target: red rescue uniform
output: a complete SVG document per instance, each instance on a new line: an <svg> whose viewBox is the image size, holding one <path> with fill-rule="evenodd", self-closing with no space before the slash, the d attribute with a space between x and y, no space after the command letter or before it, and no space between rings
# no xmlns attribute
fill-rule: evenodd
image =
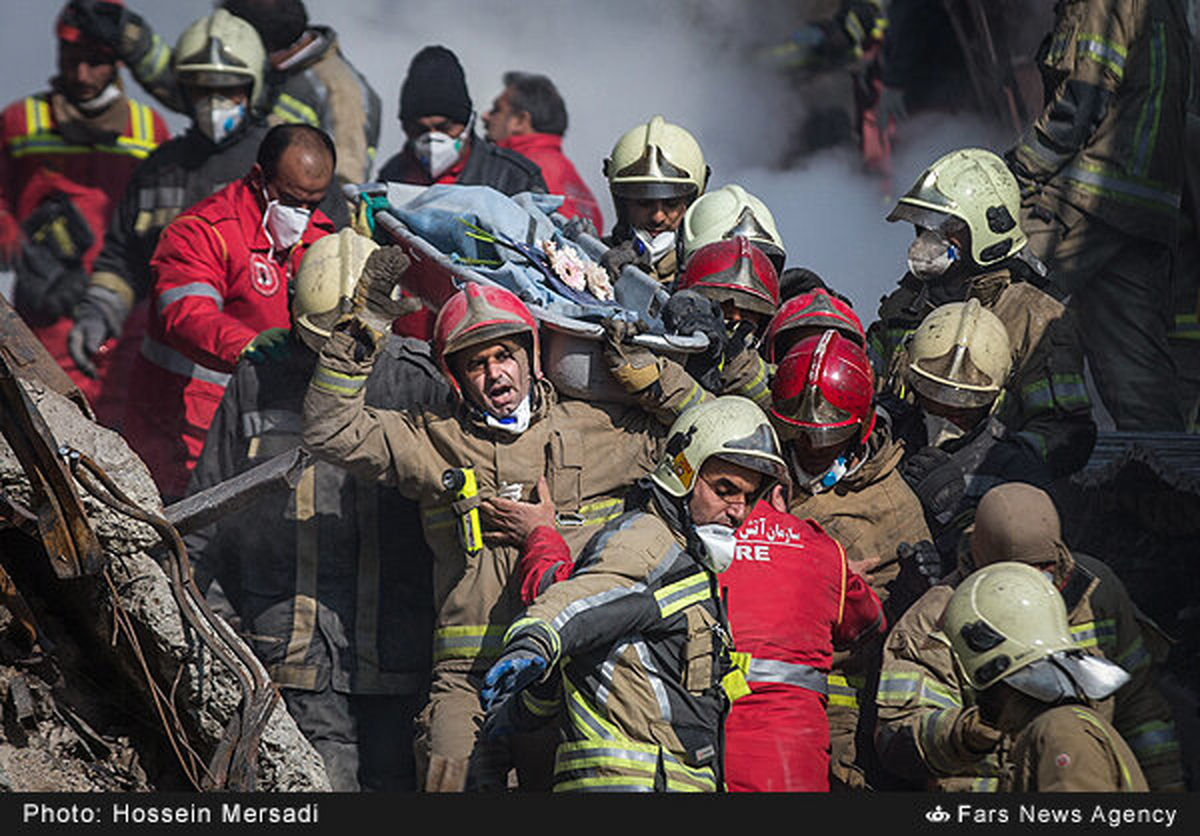
<svg viewBox="0 0 1200 836"><path fill-rule="evenodd" d="M24 98L6 107L0 120L0 248L10 257L19 249L23 234L19 227L46 199L58 193L64 194L85 221L94 239L82 257L82 268L89 272L101 249L107 227L135 167L170 135L162 116L151 107L121 96L95 117L85 117L68 103L61 93L44 92ZM86 376L75 365L67 351L67 336L74 321L67 315L45 322L29 316L28 325L89 401L101 422L114 427L121 411L121 387L105 387L110 375L126 375L133 358L125 358L123 371L113 354L116 341L109 341L96 357L97 379Z"/></svg>
<svg viewBox="0 0 1200 836"><path fill-rule="evenodd" d="M848 568L841 546L813 520L802 520L760 502L738 530L734 562L718 579L728 611L735 649L742 659L751 693L735 700L726 722L726 786L729 791L812 792L829 790L829 729L826 713L826 678L831 668L834 646L841 648L886 630L881 602L864 580Z"/></svg>
<svg viewBox="0 0 1200 836"><path fill-rule="evenodd" d="M164 497L181 497L227 383L242 350L258 334L271 328L289 328L289 285L308 246L334 229L330 220L318 210L314 212L300 242L286 253L274 253L265 230L259 194L247 177L234 182L180 214L164 229L153 257L148 331L137 359L124 422L125 437L147 465Z"/></svg>

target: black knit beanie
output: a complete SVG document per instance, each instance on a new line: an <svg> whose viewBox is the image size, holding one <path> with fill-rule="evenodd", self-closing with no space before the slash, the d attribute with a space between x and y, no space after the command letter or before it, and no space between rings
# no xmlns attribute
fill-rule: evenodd
<svg viewBox="0 0 1200 836"><path fill-rule="evenodd" d="M442 46L428 46L421 50L412 60L400 91L400 121L408 122L432 115L441 115L463 125L467 122L472 111L472 103L468 93L463 69L454 53Z"/></svg>

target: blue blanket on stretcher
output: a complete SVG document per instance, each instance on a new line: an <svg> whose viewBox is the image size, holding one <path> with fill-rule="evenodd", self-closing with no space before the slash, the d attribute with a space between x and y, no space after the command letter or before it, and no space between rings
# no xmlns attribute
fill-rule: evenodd
<svg viewBox="0 0 1200 836"><path fill-rule="evenodd" d="M552 215L562 202L562 196L526 193L510 197L488 186L432 185L415 197L395 184L388 184L388 209L410 230L455 263L513 291L527 303L537 305L571 318L596 322L626 313L616 302L602 300L587 292L569 287L555 276L540 257L540 242L551 240L559 247L568 246L583 255L583 250L566 237Z"/></svg>

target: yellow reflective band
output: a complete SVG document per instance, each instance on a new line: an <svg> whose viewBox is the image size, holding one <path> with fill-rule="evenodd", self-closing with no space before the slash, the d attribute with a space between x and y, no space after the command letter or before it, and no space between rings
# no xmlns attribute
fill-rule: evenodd
<svg viewBox="0 0 1200 836"><path fill-rule="evenodd" d="M666 618L696 603L709 599L711 595L709 580L707 573L703 571L699 571L654 592L654 596L659 606L661 617Z"/></svg>
<svg viewBox="0 0 1200 836"><path fill-rule="evenodd" d="M315 388L339 395L355 395L366 385L367 375L355 375L338 372L318 365L311 378L311 385Z"/></svg>
<svg viewBox="0 0 1200 836"><path fill-rule="evenodd" d="M435 632L433 657L435 662L451 659L467 659L499 655L503 644L504 627L491 625L464 625L438 628Z"/></svg>
<svg viewBox="0 0 1200 836"><path fill-rule="evenodd" d="M736 667L722 678L721 683L723 689L731 702L751 693L751 689L747 682L745 674L740 668Z"/></svg>
<svg viewBox="0 0 1200 836"><path fill-rule="evenodd" d="M529 634L543 640L543 642L549 645L549 650L552 661L557 660L561 654L562 650L561 639L557 631L548 623L541 619L530 617L521 617L512 623L503 634L503 641L505 645L510 644L522 634Z"/></svg>
<svg viewBox="0 0 1200 836"><path fill-rule="evenodd" d="M274 114L289 123L303 122L316 127L320 127L320 121L315 110L304 102L286 93L280 93L273 109Z"/></svg>
<svg viewBox="0 0 1200 836"><path fill-rule="evenodd" d="M561 700L556 698L550 699L540 699L533 696L528 689L524 689L521 693L522 704L529 712L535 716L544 718L553 716L558 713L561 707Z"/></svg>
<svg viewBox="0 0 1200 836"><path fill-rule="evenodd" d="M837 674L831 674L827 677L828 689L828 704L842 706L857 709L859 705L857 698L857 688L851 685L845 676Z"/></svg>

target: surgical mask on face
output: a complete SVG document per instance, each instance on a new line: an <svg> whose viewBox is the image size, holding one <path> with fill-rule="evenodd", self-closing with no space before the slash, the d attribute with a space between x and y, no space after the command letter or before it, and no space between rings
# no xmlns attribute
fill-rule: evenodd
<svg viewBox="0 0 1200 836"><path fill-rule="evenodd" d="M531 420L531 396L527 394L512 414L503 418L498 418L489 413L485 413L486 423L490 426L518 436L527 429Z"/></svg>
<svg viewBox="0 0 1200 836"><path fill-rule="evenodd" d="M121 96L121 88L115 82L109 84L93 98L83 102L73 102L78 109L86 114L95 114L109 106Z"/></svg>
<svg viewBox="0 0 1200 836"><path fill-rule="evenodd" d="M218 93L199 98L194 104L195 118L197 129L215 144L219 144L238 130L245 120L246 106Z"/></svg>
<svg viewBox="0 0 1200 836"><path fill-rule="evenodd" d="M263 219L263 228L271 244L271 258L277 249L287 250L300 241L312 215L312 210L308 208L283 205L277 200L271 200L264 188L263 196L267 203Z"/></svg>
<svg viewBox="0 0 1200 836"><path fill-rule="evenodd" d="M732 563L734 557L736 544L735 529L719 524L695 525L695 531L702 545L704 554L699 556L700 561L705 567L718 574L727 570Z"/></svg>
<svg viewBox="0 0 1200 836"><path fill-rule="evenodd" d="M924 419L928 442L930 446L938 447L945 442L960 438L965 435L966 431L945 417L925 412Z"/></svg>
<svg viewBox="0 0 1200 836"><path fill-rule="evenodd" d="M916 278L927 280L936 279L946 273L961 257L960 250L939 233L933 230L922 229L910 245L908 252L908 269Z"/></svg>
<svg viewBox="0 0 1200 836"><path fill-rule="evenodd" d="M422 135L412 142L414 154L419 162L428 172L431 177L436 179L455 164L461 154L470 125L456 138L440 131L431 131Z"/></svg>
<svg viewBox="0 0 1200 836"><path fill-rule="evenodd" d="M669 252L675 249L676 234L673 230L652 235L644 230L638 229L635 234L646 248L650 255L651 262L655 263Z"/></svg>

